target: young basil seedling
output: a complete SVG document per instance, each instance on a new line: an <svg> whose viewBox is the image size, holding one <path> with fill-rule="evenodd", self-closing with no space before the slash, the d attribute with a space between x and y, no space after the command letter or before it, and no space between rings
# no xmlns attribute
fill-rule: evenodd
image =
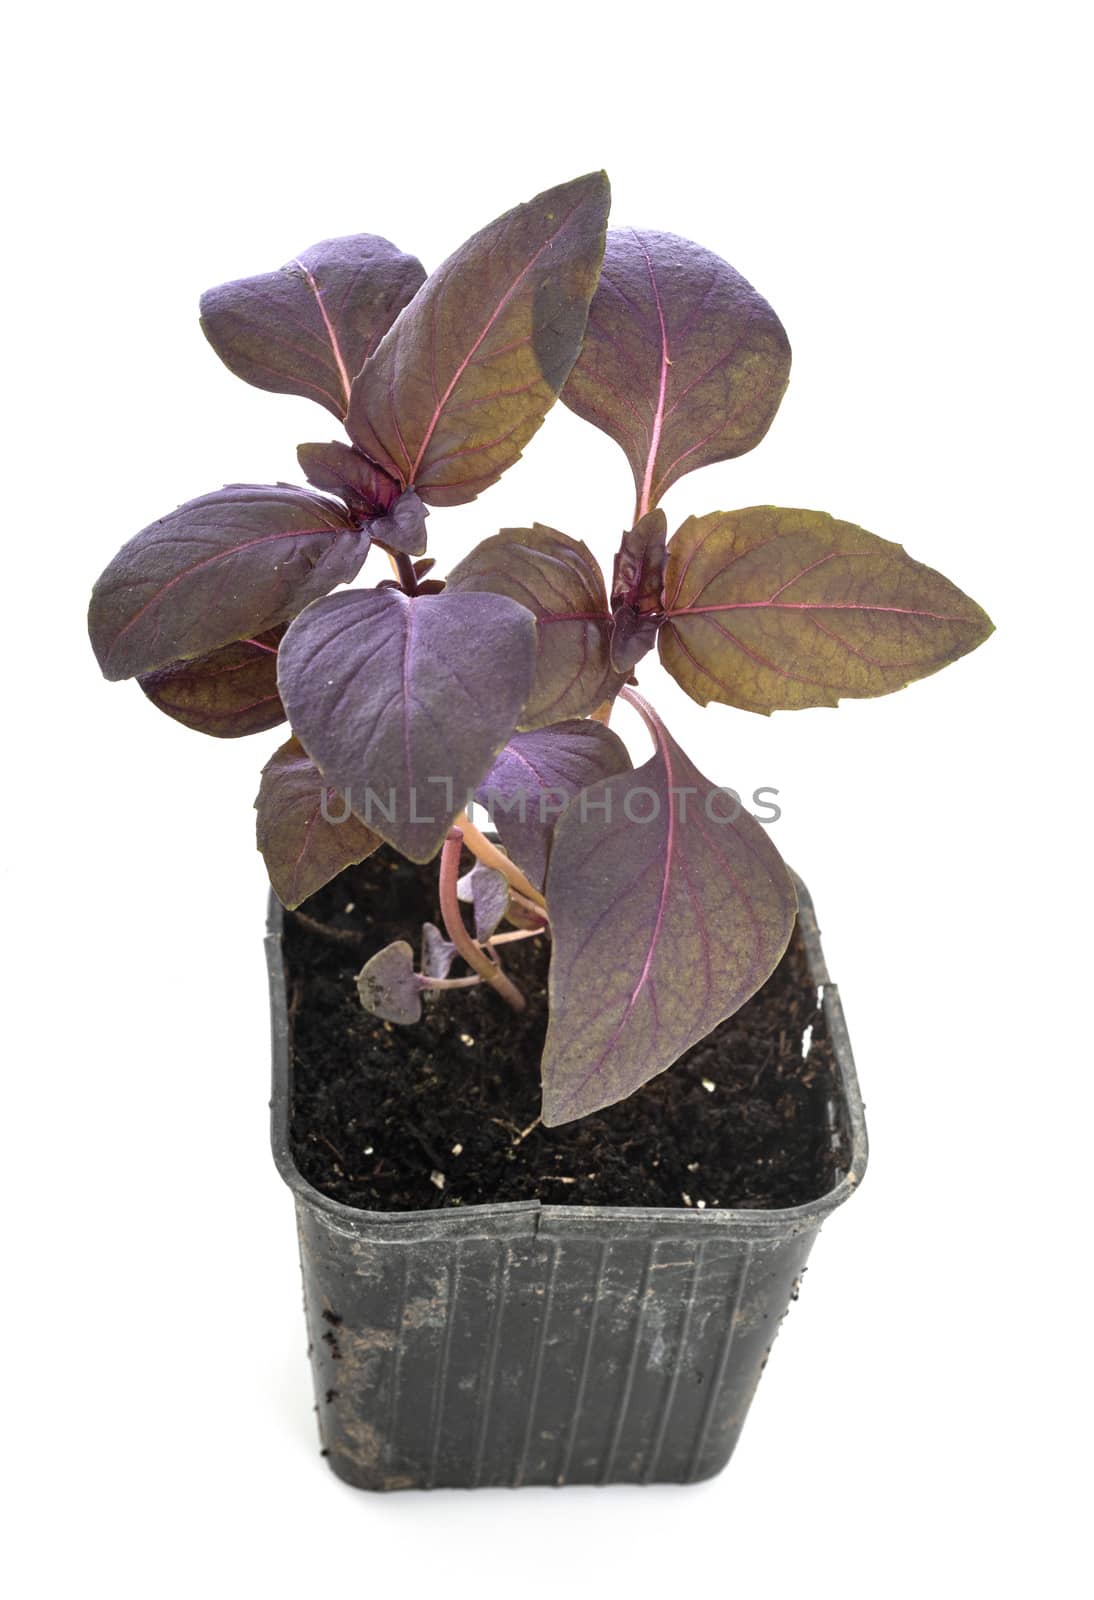
<svg viewBox="0 0 1094 1600"><path fill-rule="evenodd" d="M768 430L789 379L790 345L775 312L735 270L703 248L667 233L607 229L608 179L596 172L538 195L477 232L432 275L384 239L364 234L317 244L277 271L212 289L202 299L202 329L228 368L253 385L315 399L344 424L349 440L300 445L299 464L311 487L233 485L189 502L132 538L95 585L89 617L94 651L107 678L136 677L152 703L188 727L222 738L262 731L288 719L293 735L264 767L256 805L258 840L276 893L291 908L384 842L416 863L440 856L439 895L444 931L425 925L420 973L406 940L374 954L357 979L363 1005L393 1022L414 1023L427 994L484 983L517 1010L525 1001L503 966L506 942L550 937L550 1019L542 1067L544 1123L563 1124L627 1097L747 1000L768 979L788 943L797 909L791 878L761 825L689 760L634 682L650 651L693 699L767 714L891 692L946 665L984 641L993 626L973 600L897 546L823 512L762 507L688 517L671 537L660 503L668 487L696 468L750 451ZM607 583L598 561L580 539L537 523L490 536L441 579L426 554L429 509L470 502L516 461L557 397L623 448L635 478L635 506ZM606 722L618 697L640 712L654 751L637 770ZM332 591L355 580L373 546L387 557L389 573L370 588ZM473 798L488 809L501 844L484 837L466 815ZM477 865L460 878L464 847Z"/></svg>

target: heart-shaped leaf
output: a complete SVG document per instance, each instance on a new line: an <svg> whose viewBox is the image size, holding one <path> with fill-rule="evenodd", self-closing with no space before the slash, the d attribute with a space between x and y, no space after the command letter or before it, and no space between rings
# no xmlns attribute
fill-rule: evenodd
<svg viewBox="0 0 1094 1600"><path fill-rule="evenodd" d="M255 805L257 814L256 835L272 886L283 904L293 909L349 865L362 861L380 846L381 839L348 809L345 796L329 785L296 739L292 738L265 764Z"/></svg>
<svg viewBox="0 0 1094 1600"><path fill-rule="evenodd" d="M232 738L265 731L286 720L277 687L277 648L285 627L281 625L254 638L241 640L205 655L164 668L138 679L143 692L161 711L189 728L215 737Z"/></svg>
<svg viewBox="0 0 1094 1600"><path fill-rule="evenodd" d="M656 506L672 482L698 467L743 454L759 443L770 425L789 380L790 352L785 332L770 306L733 268L704 248L671 234L614 229L608 234L600 283L592 303L584 346L562 395L565 404L614 438L628 456L637 489L637 518Z"/></svg>
<svg viewBox="0 0 1094 1600"><path fill-rule="evenodd" d="M531 732L515 734L501 750L476 792L476 800L487 809L492 823L510 856L536 888L542 888L546 873L551 837L557 820L576 793L597 782L631 768L626 747L615 733L597 722L581 718Z"/></svg>
<svg viewBox="0 0 1094 1600"><path fill-rule="evenodd" d="M356 574L368 553L369 537L339 506L307 491L286 486L234 485L187 503L139 533L124 546L96 583L88 616L91 641L104 676L113 680L144 674L265 632Z"/></svg>
<svg viewBox="0 0 1094 1600"><path fill-rule="evenodd" d="M392 328L354 383L347 426L351 436L372 459L429 503L452 505L470 501L517 460L565 382L580 348L602 257L609 198L607 176L597 172L550 190L508 212L468 240L435 272Z"/></svg>
<svg viewBox="0 0 1094 1600"><path fill-rule="evenodd" d="M400 1025L414 1024L420 1020L422 1012L422 986L414 969L413 952L409 943L399 940L385 947L368 960L356 978L358 996L364 1009L373 1015Z"/></svg>
<svg viewBox="0 0 1094 1600"><path fill-rule="evenodd" d="M293 729L331 782L348 791L355 810L393 846L414 861L427 861L437 852L453 819L513 729L531 685L535 659L535 624L530 614L513 600L493 594L446 594L410 598L396 589L344 592L311 605L290 627L279 651L279 686Z"/></svg>
<svg viewBox="0 0 1094 1600"><path fill-rule="evenodd" d="M339 496L360 519L370 519L382 516L398 497L399 485L373 464L356 448L337 441L324 444L306 443L297 447L297 457L302 471L310 483L322 491Z"/></svg>
<svg viewBox="0 0 1094 1600"><path fill-rule="evenodd" d="M786 947L794 922L797 898L785 867L758 822L699 772L659 724L654 723L657 752L644 766L596 784L571 803L556 827L546 885L552 928L549 1026L543 1060L543 1122L551 1127L585 1116L630 1095L740 1006L770 975Z"/></svg>
<svg viewBox="0 0 1094 1600"><path fill-rule="evenodd" d="M659 641L662 664L700 705L715 700L756 712L836 705L840 698L884 695L941 668L980 644L993 629L982 609L939 573L912 560L900 546L820 512L758 507L688 519L669 543L664 621Z"/></svg>
<svg viewBox="0 0 1094 1600"><path fill-rule="evenodd" d="M537 620L538 649L534 684L521 715L521 728L531 729L589 713L618 690L620 679L611 667L609 638L611 619L601 569L586 544L537 523L530 529L508 529L479 543L449 574L446 592L486 592L508 596L527 608Z"/></svg>
<svg viewBox="0 0 1094 1600"><path fill-rule="evenodd" d="M201 298L201 325L210 344L233 373L261 389L315 399L341 420L345 418L353 379L426 277L420 262L378 236L363 234L322 241L274 272L231 282L208 291Z"/></svg>
<svg viewBox="0 0 1094 1600"><path fill-rule="evenodd" d="M476 861L468 873L459 878L457 884L457 896L460 901L472 905L475 937L480 943L488 940L506 915L510 896L508 881L501 872Z"/></svg>
<svg viewBox="0 0 1094 1600"><path fill-rule="evenodd" d="M439 929L432 922L425 922L422 931L422 975L429 978L443 979L447 978L457 954L456 946L446 939Z"/></svg>
<svg viewBox="0 0 1094 1600"><path fill-rule="evenodd" d="M661 609L666 552L667 521L659 507L647 513L623 538L613 565L611 649L612 666L622 675L628 675L655 643L659 624L658 614Z"/></svg>

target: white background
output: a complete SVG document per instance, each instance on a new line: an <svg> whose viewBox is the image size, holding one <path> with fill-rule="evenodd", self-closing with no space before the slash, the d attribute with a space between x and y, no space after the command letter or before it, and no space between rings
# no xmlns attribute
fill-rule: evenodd
<svg viewBox="0 0 1094 1600"><path fill-rule="evenodd" d="M17 1596L435 1595L439 1596L1080 1594L1089 1573L1077 1522L1088 1507L1084 1285L1089 1239L1089 937L1081 874L1088 840L1090 285L1081 109L1087 88L1078 5L659 5L243 6L44 6L9 39L7 292L6 693L4 1228L7 1561ZM814 891L831 969L841 984L867 1099L874 1156L863 1192L826 1227L728 1473L702 1488L367 1497L339 1485L316 1452L290 1203L266 1151L267 1015L260 938L265 890L250 810L259 767L282 735L216 744L159 717L134 687L100 681L83 630L88 588L120 543L176 503L228 481L295 478L294 444L332 436L332 419L309 403L248 389L222 367L197 331L196 298L206 285L274 267L319 237L376 230L435 266L468 232L534 191L602 164L614 179L614 219L688 234L730 259L775 305L795 346L792 385L769 437L752 455L687 477L667 495L668 517L770 501L826 509L898 541L976 595L999 629L971 658L893 698L765 719L691 703L653 666L642 683L708 774L741 789L777 785L785 811L772 836ZM632 504L627 464L609 440L557 407L519 465L473 506L433 514L431 551L452 560L497 527L541 519L589 540L607 561Z"/></svg>

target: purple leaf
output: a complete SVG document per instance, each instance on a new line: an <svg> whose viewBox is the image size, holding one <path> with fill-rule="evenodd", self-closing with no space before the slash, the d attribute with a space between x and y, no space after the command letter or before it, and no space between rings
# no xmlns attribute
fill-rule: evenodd
<svg viewBox="0 0 1094 1600"><path fill-rule="evenodd" d="M609 198L606 175L597 172L550 190L508 212L468 240L430 277L354 382L347 427L355 442L404 486L414 486L429 504L453 505L471 501L517 459L565 382L580 348L601 261Z"/></svg>
<svg viewBox="0 0 1094 1600"><path fill-rule="evenodd" d="M508 882L502 873L477 861L468 872L457 880L457 894L459 901L472 905L476 941L484 942L490 938L506 915L510 896Z"/></svg>
<svg viewBox="0 0 1094 1600"><path fill-rule="evenodd" d="M506 850L536 888L543 889L551 838L555 823L575 794L596 782L630 769L631 763L625 746L615 733L598 722L581 718L512 737L500 752L476 792L476 800L486 808Z"/></svg>
<svg viewBox="0 0 1094 1600"><path fill-rule="evenodd" d="M612 665L621 674L628 675L656 642L660 618L655 614L661 610L666 556L667 521L662 510L656 509L647 513L632 530L624 534L613 568L611 650Z"/></svg>
<svg viewBox="0 0 1094 1600"><path fill-rule="evenodd" d="M790 351L784 330L770 307L734 269L704 248L674 235L648 231L610 231L600 282L591 307L584 347L562 395L565 405L606 432L622 447L632 468L637 492L637 518L658 504L668 487L684 474L706 464L741 455L761 441L773 418L789 378Z"/></svg>
<svg viewBox="0 0 1094 1600"><path fill-rule="evenodd" d="M265 731L286 720L277 688L277 648L285 626L281 625L254 638L243 639L205 655L167 667L137 679L146 696L163 712L189 728L215 737L232 738Z"/></svg>
<svg viewBox="0 0 1094 1600"><path fill-rule="evenodd" d="M311 605L289 628L279 652L279 686L293 729L330 780L349 792L354 809L401 853L418 862L436 854L452 821L514 727L531 684L535 658L535 627L529 612L507 598L479 593L409 598L398 590L344 592Z"/></svg>
<svg viewBox="0 0 1094 1600"><path fill-rule="evenodd" d="M613 615L611 637L611 658L613 666L623 677L629 677L637 663L645 657L656 643L660 619L641 615L632 607L624 603L617 608Z"/></svg>
<svg viewBox="0 0 1094 1600"><path fill-rule="evenodd" d="M612 599L613 605L625 603L644 613L661 608L666 557L667 522L663 510L654 509L641 518L633 529L623 535L613 566Z"/></svg>
<svg viewBox="0 0 1094 1600"><path fill-rule="evenodd" d="M393 504L399 493L399 485L375 466L356 448L337 441L325 444L309 443L298 445L297 456L302 471L309 482L322 491L340 496L361 521L379 517Z"/></svg>
<svg viewBox="0 0 1094 1600"><path fill-rule="evenodd" d="M457 954L455 945L448 941L437 927L432 922L425 922L422 931L422 946L421 969L422 975L428 978L443 979L447 978Z"/></svg>
<svg viewBox="0 0 1094 1600"><path fill-rule="evenodd" d="M112 680L145 674L265 632L357 573L369 549L369 534L355 525L340 506L307 491L286 486L234 485L187 503L139 533L122 548L95 585L88 617L91 641L104 676Z"/></svg>
<svg viewBox="0 0 1094 1600"><path fill-rule="evenodd" d="M761 826L696 769L659 723L655 724L657 752L644 766L594 785L572 803L556 827L546 887L552 926L550 1021L543 1061L543 1122L550 1127L590 1114L626 1097L670 1064L753 994L772 972L788 942L795 918L795 894L789 875Z"/></svg>
<svg viewBox="0 0 1094 1600"><path fill-rule="evenodd" d="M264 858L270 881L280 900L293 909L349 865L360 862L376 850L382 840L350 811L344 797L328 783L294 737L278 750L264 768L256 802L258 847Z"/></svg>
<svg viewBox="0 0 1094 1600"><path fill-rule="evenodd" d="M427 546L426 519L430 513L414 489L408 489L399 496L385 515L370 524L370 536L385 548L411 556L422 556Z"/></svg>
<svg viewBox="0 0 1094 1600"><path fill-rule="evenodd" d="M820 512L759 507L687 519L669 544L664 622L659 641L662 662L684 690L702 705L715 700L756 712L836 705L841 697L869 697L888 693L937 670L974 648L990 634L993 625L979 606L939 573L912 560L900 546Z"/></svg>
<svg viewBox="0 0 1094 1600"><path fill-rule="evenodd" d="M207 291L201 298L201 325L210 344L233 373L259 388L315 399L341 420L346 416L353 379L426 277L421 263L378 236L363 234L322 241L276 271L229 283Z"/></svg>
<svg viewBox="0 0 1094 1600"><path fill-rule="evenodd" d="M369 959L356 978L358 996L364 1009L377 1017L401 1025L414 1024L420 1020L422 1012L422 986L414 969L413 952L409 943L401 940L386 946Z"/></svg>
<svg viewBox="0 0 1094 1600"><path fill-rule="evenodd" d="M531 729L589 713L617 692L620 680L611 667L609 651L610 614L601 569L585 544L537 523L530 529L507 529L483 541L449 573L447 592L487 592L510 597L531 611L537 620L538 649L534 684L521 716L521 727Z"/></svg>

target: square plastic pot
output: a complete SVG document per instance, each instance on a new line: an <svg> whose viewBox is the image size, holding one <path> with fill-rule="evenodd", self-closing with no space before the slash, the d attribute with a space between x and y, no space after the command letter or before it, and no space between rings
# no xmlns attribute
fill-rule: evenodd
<svg viewBox="0 0 1094 1600"><path fill-rule="evenodd" d="M295 1197L309 1341L322 1446L333 1471L350 1485L372 1489L702 1481L722 1470L732 1454L759 1378L821 1225L861 1182L868 1156L863 1110L838 993L826 974L811 898L799 882L800 918L812 978L820 989L840 1087L827 1107L839 1178L827 1194L795 1209L761 1210L558 1206L532 1201L415 1212L372 1212L352 1208L324 1196L301 1177L290 1151L291 1063L280 904L271 898L267 941L273 1036L272 1142L275 1162Z"/></svg>

